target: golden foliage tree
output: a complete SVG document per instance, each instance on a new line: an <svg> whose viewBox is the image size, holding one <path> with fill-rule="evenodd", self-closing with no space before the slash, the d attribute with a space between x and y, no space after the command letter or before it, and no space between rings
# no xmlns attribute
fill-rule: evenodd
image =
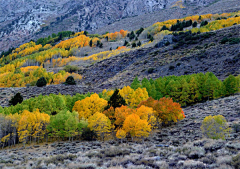
<svg viewBox="0 0 240 169"><path fill-rule="evenodd" d="M73 111L77 111L79 113L79 117L80 119L84 118L87 119L95 113L98 112L103 112L105 107L107 106L107 101L101 98L99 98L98 94L94 93L96 94L92 94L91 96L84 99L80 101L80 100L75 103L73 107Z"/></svg>
<svg viewBox="0 0 240 169"><path fill-rule="evenodd" d="M103 141L104 139L104 135L105 137L106 133L110 132L111 128L111 122L107 116L106 116L102 113L97 112L94 114L90 117L89 116L88 123L89 123L88 126L91 130L94 130L97 134L98 136L102 138Z"/></svg>

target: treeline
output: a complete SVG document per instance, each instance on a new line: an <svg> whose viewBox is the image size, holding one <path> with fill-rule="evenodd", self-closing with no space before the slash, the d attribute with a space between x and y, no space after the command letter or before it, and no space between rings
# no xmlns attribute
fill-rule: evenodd
<svg viewBox="0 0 240 169"><path fill-rule="evenodd" d="M173 76L161 77L155 80L149 80L145 78L140 82L137 77L134 80L131 85L132 88L135 89L139 87L146 88L148 92L149 96L155 99L159 99L163 97L171 97L174 101L179 103L183 106L185 106L204 101L218 98L231 95L239 91L240 83L240 76L236 77L232 75L228 76L223 82L216 77L213 73L209 72L205 74L201 73L189 75L177 76Z"/></svg>
<svg viewBox="0 0 240 169"><path fill-rule="evenodd" d="M75 139L88 140L99 139L103 140L116 137L120 139L124 139L127 137L134 139L143 139L149 136L152 129L158 127L163 123L176 122L185 118L184 113L178 103L174 103L171 98L163 98L159 100L155 100L149 97L146 89L137 88L135 91L128 86L120 90L110 91L105 90L99 94L91 94L89 93L85 95L77 94L74 96L55 95L51 94L48 96L41 96L23 101L21 104L5 108L0 108L0 118L1 124L0 128L2 135L0 135L1 143L2 147L14 145L18 143L22 143L41 142L52 140L71 140Z"/></svg>
<svg viewBox="0 0 240 169"><path fill-rule="evenodd" d="M74 32L70 31L63 31L61 32L56 33L58 34L53 33L52 35L45 38L39 38L36 42L37 45L42 44L40 45L45 46L47 44L51 44L52 46L56 45L54 44L59 41L64 39L66 37L70 37L70 36L75 34Z"/></svg>

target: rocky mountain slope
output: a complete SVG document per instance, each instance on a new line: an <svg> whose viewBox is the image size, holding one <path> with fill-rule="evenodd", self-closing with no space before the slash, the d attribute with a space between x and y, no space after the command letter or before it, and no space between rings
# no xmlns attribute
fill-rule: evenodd
<svg viewBox="0 0 240 169"><path fill-rule="evenodd" d="M238 162L234 160L240 149L240 132L233 129L226 140L220 140L202 139L202 135L200 129L201 123L205 116L212 115L216 115L220 114L225 116L231 128L234 123L239 123L240 113L240 95L236 95L225 98L198 104L184 109L186 118L177 124L168 126L159 131L156 131L151 139L145 140L144 144L139 142L130 142L123 144L116 140L105 142L94 141L90 142L74 141L76 142L60 142L38 145L29 146L25 149L19 147L0 151L0 168L6 166L9 168L20 168L24 167L31 168L89 168L93 169L101 167L106 168L162 168L166 169L171 168L185 169L196 168L233 168L237 168Z"/></svg>
<svg viewBox="0 0 240 169"><path fill-rule="evenodd" d="M35 1L29 0L30 1L23 0L19 1L15 0L8 0L4 1L2 0L0 7L0 51L6 50L10 47L15 47L21 44L37 38L47 36L60 31L67 30L76 31L85 30L98 32L102 32L102 30L96 31L97 29L105 27L107 25L112 25L117 31L126 27L118 24L114 26L112 23L122 19L137 16L141 16L150 13L159 12L158 15L152 15L150 21L147 18L145 22L141 23L139 19L134 18L134 24L129 24L126 30L132 30L141 26L148 26L157 20L158 21L175 18L179 18L190 14L205 13L209 10L202 12L205 8L209 8L215 0L188 0L183 2L186 8L180 8L177 6L171 9L173 15L166 15L163 9L169 9L178 1L176 0L129 0L125 0L121 1L113 0L96 1L88 0L79 1L75 0L64 0L60 1L52 0L48 1L44 0ZM215 12L235 11L239 10L240 2L237 0L233 0L225 5L221 5L227 0L219 0L218 4L220 11L215 9ZM228 5L232 6L232 4L237 5L230 9ZM178 8L178 12L173 12Z"/></svg>
<svg viewBox="0 0 240 169"><path fill-rule="evenodd" d="M82 70L81 74L83 75L85 84L95 87L105 89L121 87L126 85L130 85L133 79L138 76L140 80L145 77L149 79L153 77L153 79L169 75L182 75L203 72L212 72L219 78L223 80L230 74L238 75L240 72L240 57L239 44L220 44L221 40L225 37L240 37L240 26L237 25L230 28L223 29L210 33L199 35L203 37L196 41L191 41L187 44L185 44L176 48L176 44L174 41L171 45L159 48L157 47L148 47L132 51L112 57L96 63Z"/></svg>

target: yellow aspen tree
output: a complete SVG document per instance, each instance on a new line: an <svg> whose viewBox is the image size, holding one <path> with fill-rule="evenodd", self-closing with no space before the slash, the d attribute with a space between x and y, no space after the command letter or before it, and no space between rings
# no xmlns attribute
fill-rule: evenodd
<svg viewBox="0 0 240 169"><path fill-rule="evenodd" d="M107 116L106 116L102 113L96 112L95 114L90 117L89 116L88 123L89 123L88 126L90 129L96 132L98 136L102 138L103 141L105 136L105 134L110 132L111 128L111 122Z"/></svg>
<svg viewBox="0 0 240 169"><path fill-rule="evenodd" d="M141 120L146 120L150 125L151 123L151 127L154 128L157 124L157 120L155 116L154 117L155 112L154 112L153 108L144 106L143 104L141 107L137 109L136 114L139 116Z"/></svg>
<svg viewBox="0 0 240 169"><path fill-rule="evenodd" d="M139 120L135 125L135 136L139 138L142 138L143 142L145 137L146 138L148 137L150 132L151 132L151 124L150 126L146 120Z"/></svg>
<svg viewBox="0 0 240 169"><path fill-rule="evenodd" d="M105 107L107 106L107 101L101 98L99 98L98 94L94 93L96 94L91 95L91 96L84 99L80 101L80 100L75 103L73 107L73 111L77 111L79 114L79 119L83 119L81 118L87 119L91 116L96 112L103 112Z"/></svg>
<svg viewBox="0 0 240 169"><path fill-rule="evenodd" d="M123 129L119 129L116 134L116 137L119 139L121 139L121 144L123 140L125 137L126 139L126 133Z"/></svg>
<svg viewBox="0 0 240 169"><path fill-rule="evenodd" d="M133 139L136 135L135 131L135 127L137 123L140 119L140 118L139 116L135 114L132 114L128 116L127 117L123 124L123 130L124 130L131 135L132 141Z"/></svg>

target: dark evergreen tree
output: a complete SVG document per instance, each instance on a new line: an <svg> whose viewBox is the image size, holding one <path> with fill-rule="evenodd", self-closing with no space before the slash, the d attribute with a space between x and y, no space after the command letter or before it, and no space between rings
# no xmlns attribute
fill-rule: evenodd
<svg viewBox="0 0 240 169"><path fill-rule="evenodd" d="M149 39L152 43L154 39L152 35L151 38Z"/></svg>
<svg viewBox="0 0 240 169"><path fill-rule="evenodd" d="M125 40L124 45L122 46L127 46L128 42L128 41Z"/></svg>
<svg viewBox="0 0 240 169"><path fill-rule="evenodd" d="M132 43L132 48L135 48L137 46L135 42Z"/></svg>
<svg viewBox="0 0 240 169"><path fill-rule="evenodd" d="M89 45L91 48L93 44L92 39L91 39L89 43Z"/></svg>
<svg viewBox="0 0 240 169"><path fill-rule="evenodd" d="M167 30L169 30L164 24L160 31Z"/></svg>
<svg viewBox="0 0 240 169"><path fill-rule="evenodd" d="M197 22L195 21L192 25L193 27L197 27Z"/></svg>
<svg viewBox="0 0 240 169"><path fill-rule="evenodd" d="M110 109L108 108L113 107L115 109L117 107L121 107L122 105L126 105L126 102L123 97L119 94L119 90L117 89L115 89L115 90L112 96L111 95L109 102L108 100L108 104L105 108L105 110Z"/></svg>
<svg viewBox="0 0 240 169"><path fill-rule="evenodd" d="M135 38L135 35L133 31L132 31L129 36L130 41L131 40Z"/></svg>
<svg viewBox="0 0 240 169"><path fill-rule="evenodd" d="M40 77L42 78L38 79L37 84L36 82L37 87L42 87L47 85L47 81L46 81L45 77Z"/></svg>
<svg viewBox="0 0 240 169"><path fill-rule="evenodd" d="M18 94L14 95L14 98L13 96L9 102L10 107L12 104L14 106L18 104L18 103L22 103L23 102L23 98L20 93L16 93Z"/></svg>
<svg viewBox="0 0 240 169"><path fill-rule="evenodd" d="M70 85L76 85L76 83L73 76L69 76L68 78L67 76L66 82L63 84Z"/></svg>
<svg viewBox="0 0 240 169"><path fill-rule="evenodd" d="M137 44L138 47L139 45L139 48L142 44L140 40Z"/></svg>

